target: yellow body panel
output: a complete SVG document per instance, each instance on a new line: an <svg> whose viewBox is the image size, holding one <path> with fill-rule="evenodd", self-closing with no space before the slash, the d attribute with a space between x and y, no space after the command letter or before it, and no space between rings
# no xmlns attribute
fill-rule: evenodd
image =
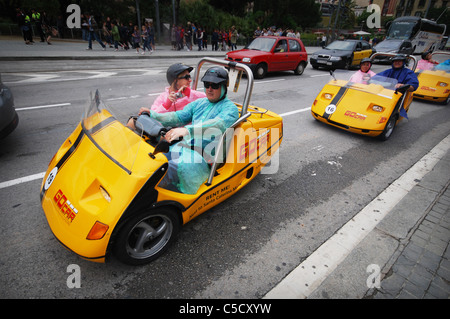
<svg viewBox="0 0 450 319"><path fill-rule="evenodd" d="M450 74L442 70L436 71L429 70L425 70L418 73L419 84L419 88L414 92L414 98L430 101L439 102L445 102L449 98L450 92Z"/></svg>
<svg viewBox="0 0 450 319"><path fill-rule="evenodd" d="M153 147L142 138L110 116L108 112L104 110L91 116L91 121L83 128L81 122L52 158L42 183L41 192L42 206L51 229L60 242L69 249L86 259L103 262L107 253L111 237L123 214L135 197L156 171L162 171L168 160L161 152L153 160L148 154L154 151ZM256 176L278 148L282 138L282 118L275 113L249 106L252 115L234 130L234 136L229 149L226 163L219 167L211 185L203 184L194 196L171 191L156 186L157 198L152 207L176 203L181 215L183 224L187 222L231 196ZM97 221L110 227L101 239L93 240L87 239L88 234ZM95 131L92 138L88 132Z"/></svg>
<svg viewBox="0 0 450 319"><path fill-rule="evenodd" d="M393 90L386 89L382 86L377 84L354 84L350 87L347 86L348 81L340 80L333 80L326 84L316 98L311 108L312 115L318 120L327 124L355 133L370 136L377 136L381 134L399 99L403 95L399 94L395 94ZM409 94L406 98L405 109L410 105L412 97ZM382 112L374 111L372 106L382 106ZM334 108L329 106L334 104Z"/></svg>
<svg viewBox="0 0 450 319"><path fill-rule="evenodd" d="M372 55L373 51L372 49L368 49L368 50L355 51L353 54L352 66L359 66L362 59L367 58L368 58Z"/></svg>

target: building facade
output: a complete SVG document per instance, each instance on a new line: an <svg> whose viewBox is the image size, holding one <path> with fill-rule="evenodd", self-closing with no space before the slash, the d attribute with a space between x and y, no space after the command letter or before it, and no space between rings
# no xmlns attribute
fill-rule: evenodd
<svg viewBox="0 0 450 319"><path fill-rule="evenodd" d="M355 9L355 13L358 17L363 12L364 12L369 4L375 4L379 6L381 10L381 17L417 16L425 17L429 8L446 8L450 9L450 0L353 0L356 6ZM320 3L322 7L322 12L323 16L330 16L337 5L339 0L316 0L316 2Z"/></svg>

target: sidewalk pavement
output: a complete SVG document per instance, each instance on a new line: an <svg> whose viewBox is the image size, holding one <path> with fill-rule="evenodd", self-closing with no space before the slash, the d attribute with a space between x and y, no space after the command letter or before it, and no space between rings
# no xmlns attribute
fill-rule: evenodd
<svg viewBox="0 0 450 319"><path fill-rule="evenodd" d="M278 294L274 292L277 287L266 295L266 298L354 298L393 299L397 298L446 299L450 298L450 250L449 246L450 234L450 134L437 147L441 154L432 169L422 176L414 178L414 184L402 199L386 215L332 271L306 295ZM0 36L0 61L78 60L109 59L201 58L206 56L224 58L226 51L198 51L196 47L193 51L173 51L169 45L158 45L152 54L136 54L134 49L114 51L114 48L107 48L104 52L98 43L93 42L93 50L87 50L87 41L54 39L51 44L37 42L32 45L25 45L21 38L15 37ZM308 54L315 52L319 47L306 47ZM289 284L301 285L302 281ZM279 283L284 283L290 275Z"/></svg>
<svg viewBox="0 0 450 319"><path fill-rule="evenodd" d="M60 39L56 38L51 40L52 45L49 45L45 42L41 43L38 37L33 45L26 45L21 37L4 36L0 36L0 61L53 60L114 59L143 59L166 58L173 58L177 59L184 58L196 58L209 57L224 58L228 51L211 51L211 44L208 45L208 50L198 51L198 47L194 46L191 51L182 50L178 51L172 49L171 45L156 45L156 50L150 54L146 51L144 55L141 54L142 48L138 55L135 49L123 50L115 51L114 47L110 49L108 45L104 51L98 42L93 41L92 46L92 50L86 50L89 42L75 39ZM310 54L320 48L318 47L306 47L307 54ZM241 50L244 46L238 46Z"/></svg>
<svg viewBox="0 0 450 319"><path fill-rule="evenodd" d="M450 134L364 208L265 295L265 299L307 298L312 299L448 299L450 295L450 250L449 246L450 234Z"/></svg>
<svg viewBox="0 0 450 319"><path fill-rule="evenodd" d="M437 162L431 170L419 180L411 176L417 183L406 195L350 254L330 276L311 294L308 298L356 298L379 299L450 299L450 187L450 134L435 149L440 147L442 156L436 158ZM436 156L431 151L428 158L424 158L424 167L430 164L432 157ZM363 269L361 276L356 275ZM373 266L380 266L379 270ZM377 264L371 263L375 260Z"/></svg>
<svg viewBox="0 0 450 319"><path fill-rule="evenodd" d="M35 43L31 45L26 45L21 37L4 36L0 36L0 61L15 61L38 60L75 60L106 59L144 59L167 58L173 58L177 59L184 58L196 58L209 57L224 58L228 51L212 51L210 43L207 50L199 51L195 45L191 51L182 50L178 51L172 49L171 45L156 45L156 50L151 54L147 51L142 56L142 48L138 55L135 49L123 50L115 51L114 47L110 48L107 44L105 51L98 42L93 41L92 46L92 50L86 50L89 42L75 39L60 39L56 38L51 40L52 45L49 45L45 42L39 42L39 39L34 39ZM318 47L306 47L308 54L318 49ZM244 48L241 45L238 49Z"/></svg>

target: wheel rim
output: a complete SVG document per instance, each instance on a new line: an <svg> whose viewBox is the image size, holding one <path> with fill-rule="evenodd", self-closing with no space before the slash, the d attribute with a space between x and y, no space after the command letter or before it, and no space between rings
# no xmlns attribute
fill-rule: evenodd
<svg viewBox="0 0 450 319"><path fill-rule="evenodd" d="M264 73L264 71L263 67L259 67L257 70L257 74L258 76L262 76Z"/></svg>
<svg viewBox="0 0 450 319"><path fill-rule="evenodd" d="M392 118L386 125L385 133L385 137L388 138L392 133L394 129L395 125L395 118Z"/></svg>
<svg viewBox="0 0 450 319"><path fill-rule="evenodd" d="M259 65L256 70L256 74L258 78L260 78L264 76L266 72L265 69L266 68L262 65Z"/></svg>
<svg viewBox="0 0 450 319"><path fill-rule="evenodd" d="M304 71L304 69L303 64L299 64L297 67L297 72L300 76Z"/></svg>
<svg viewBox="0 0 450 319"><path fill-rule="evenodd" d="M145 218L138 222L131 230L128 234L126 248L127 252L132 258L139 259L149 258L159 252L169 241L173 232L173 225L171 220L167 216L161 215L153 215Z"/></svg>

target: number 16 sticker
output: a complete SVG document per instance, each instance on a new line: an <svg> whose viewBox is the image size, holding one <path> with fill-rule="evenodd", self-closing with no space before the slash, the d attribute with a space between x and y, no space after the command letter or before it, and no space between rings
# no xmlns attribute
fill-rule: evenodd
<svg viewBox="0 0 450 319"><path fill-rule="evenodd" d="M332 104L331 104L327 106L325 110L325 113L328 114L333 114L336 110L336 105Z"/></svg>

